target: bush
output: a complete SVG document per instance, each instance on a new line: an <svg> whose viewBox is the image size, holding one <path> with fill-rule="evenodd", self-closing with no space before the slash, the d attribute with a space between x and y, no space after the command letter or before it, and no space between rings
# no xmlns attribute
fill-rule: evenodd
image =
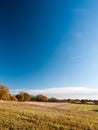
<svg viewBox="0 0 98 130"><path fill-rule="evenodd" d="M53 97L51 97L50 99L49 97L49 102L58 102L59 100Z"/></svg>
<svg viewBox="0 0 98 130"><path fill-rule="evenodd" d="M45 96L43 95L37 95L36 98L37 101L47 102L48 100L49 99Z"/></svg>
<svg viewBox="0 0 98 130"><path fill-rule="evenodd" d="M14 96L10 96L10 100L13 101L18 101L18 99Z"/></svg>
<svg viewBox="0 0 98 130"><path fill-rule="evenodd" d="M25 92L23 92L20 94L24 96L24 100L22 101L30 101L31 97L31 95Z"/></svg>
<svg viewBox="0 0 98 130"><path fill-rule="evenodd" d="M82 104L86 104L88 102L84 99L82 99L81 102Z"/></svg>
<svg viewBox="0 0 98 130"><path fill-rule="evenodd" d="M21 102L24 101L24 96L22 94L18 94L15 96L18 100L19 101Z"/></svg>

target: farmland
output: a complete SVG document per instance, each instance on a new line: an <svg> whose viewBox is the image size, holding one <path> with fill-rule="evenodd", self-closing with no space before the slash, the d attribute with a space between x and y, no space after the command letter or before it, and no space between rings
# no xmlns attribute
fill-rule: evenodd
<svg viewBox="0 0 98 130"><path fill-rule="evenodd" d="M0 101L0 130L98 130L98 105L93 105L75 104L69 104L55 103L50 103L50 105L49 107L49 103L40 103L36 102L32 103L13 102L9 101L8 102L4 101Z"/></svg>

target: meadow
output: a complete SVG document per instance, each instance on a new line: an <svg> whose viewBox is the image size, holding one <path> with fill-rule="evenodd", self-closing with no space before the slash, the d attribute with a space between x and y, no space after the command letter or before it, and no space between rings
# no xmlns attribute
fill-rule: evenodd
<svg viewBox="0 0 98 130"><path fill-rule="evenodd" d="M27 103L15 102L7 101L9 102L4 101L0 101L0 130L98 130L98 105L94 105L76 104L61 104L57 103L57 105L50 105L50 106L44 103L44 105L39 105L35 103Z"/></svg>

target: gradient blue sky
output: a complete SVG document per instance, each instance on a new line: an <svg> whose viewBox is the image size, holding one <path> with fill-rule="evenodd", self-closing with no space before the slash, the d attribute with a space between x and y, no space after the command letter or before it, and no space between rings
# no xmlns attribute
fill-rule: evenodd
<svg viewBox="0 0 98 130"><path fill-rule="evenodd" d="M55 87L59 88L62 87L78 87L83 86L87 87L94 88L98 87L98 0L34 0L4 0L0 0L0 84L5 84L11 89L43 89Z"/></svg>

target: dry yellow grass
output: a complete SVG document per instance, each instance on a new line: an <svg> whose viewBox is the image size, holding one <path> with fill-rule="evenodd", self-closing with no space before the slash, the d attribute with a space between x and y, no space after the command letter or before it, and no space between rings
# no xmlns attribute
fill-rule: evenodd
<svg viewBox="0 0 98 130"><path fill-rule="evenodd" d="M49 107L36 105L36 104L23 103L11 102L0 102L0 130L98 130L98 112L97 114L98 109L98 105L90 105L68 104L57 106Z"/></svg>

